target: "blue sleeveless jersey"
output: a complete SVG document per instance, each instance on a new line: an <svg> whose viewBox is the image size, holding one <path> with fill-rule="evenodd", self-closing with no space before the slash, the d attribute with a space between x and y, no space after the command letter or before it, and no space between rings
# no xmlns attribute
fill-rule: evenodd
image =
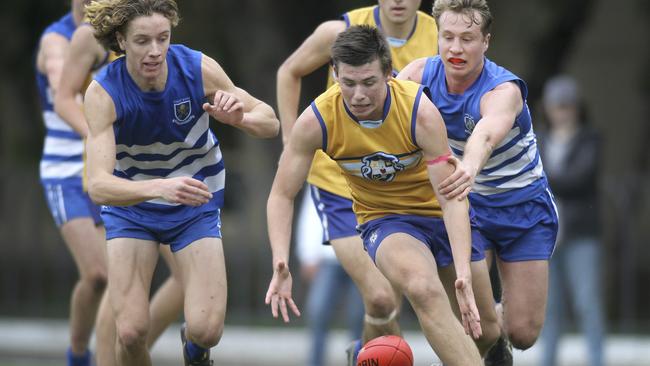
<svg viewBox="0 0 650 366"><path fill-rule="evenodd" d="M205 99L201 68L201 53L180 45L171 45L166 57L168 73L165 89L160 92L142 92L127 72L125 57L117 59L98 74L95 79L107 92L115 103L116 117L114 128L116 143L116 164L114 175L121 178L137 181L184 176L191 177L204 182L213 194L213 198L209 203L196 207L174 204L161 199L155 199L127 207L103 207L114 212L128 212L155 218L159 215L166 220L182 220L202 212L216 210L222 206L225 181L225 171L218 140L209 128L209 115L201 109Z"/></svg>
<svg viewBox="0 0 650 366"><path fill-rule="evenodd" d="M447 89L443 63L439 56L427 59L422 78L422 84L429 88L431 99L441 113L447 128L449 143L453 153L462 158L465 146L476 124L481 121L480 102L483 95L503 83L513 81L520 87L524 103L523 109L516 119L512 128L504 139L494 150L481 171L477 174L474 185L469 197L472 204L482 206L500 207L513 205L527 201L539 195L548 187L538 150L529 110L526 102L527 88L525 82L509 71L485 58L483 69L478 79L461 95L450 94Z"/></svg>
<svg viewBox="0 0 650 366"><path fill-rule="evenodd" d="M40 164L40 174L41 180L44 184L57 183L64 181L81 184L81 179L83 168L83 141L80 135L73 130L71 126L58 116L54 111L52 91L47 76L36 69L36 81L46 130L42 156ZM42 34L40 38L50 33L57 33L70 40L76 28L72 14L69 13L47 27Z"/></svg>

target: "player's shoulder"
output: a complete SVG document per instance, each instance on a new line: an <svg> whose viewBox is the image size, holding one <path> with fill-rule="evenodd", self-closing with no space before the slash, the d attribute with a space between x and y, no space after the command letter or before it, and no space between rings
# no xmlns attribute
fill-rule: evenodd
<svg viewBox="0 0 650 366"><path fill-rule="evenodd" d="M429 57L422 57L412 61L399 72L397 79L414 81L421 84L423 72L426 66Z"/></svg>

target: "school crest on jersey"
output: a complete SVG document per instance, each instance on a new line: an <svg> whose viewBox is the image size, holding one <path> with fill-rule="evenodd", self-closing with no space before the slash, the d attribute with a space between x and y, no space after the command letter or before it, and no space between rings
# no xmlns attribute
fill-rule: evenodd
<svg viewBox="0 0 650 366"><path fill-rule="evenodd" d="M174 117L173 122L180 125L187 123L191 120L192 115L191 102L191 98L185 98L174 102L173 109L174 107Z"/></svg>
<svg viewBox="0 0 650 366"><path fill-rule="evenodd" d="M404 170L405 166L400 162L399 158L393 155L380 152L378 152L371 155L363 157L361 161L362 164L361 169L361 174L365 179L387 182L391 182L395 177L396 173Z"/></svg>
<svg viewBox="0 0 650 366"><path fill-rule="evenodd" d="M476 124L472 116L468 114L465 114L464 117L464 121L465 131L466 133L471 135Z"/></svg>

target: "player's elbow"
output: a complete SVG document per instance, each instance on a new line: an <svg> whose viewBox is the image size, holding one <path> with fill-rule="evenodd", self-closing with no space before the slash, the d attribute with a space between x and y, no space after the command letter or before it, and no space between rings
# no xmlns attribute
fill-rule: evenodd
<svg viewBox="0 0 650 366"><path fill-rule="evenodd" d="M88 194L90 198L95 204L100 205L104 205L108 204L106 197L102 192L102 185L98 178L89 177L87 182L87 186Z"/></svg>

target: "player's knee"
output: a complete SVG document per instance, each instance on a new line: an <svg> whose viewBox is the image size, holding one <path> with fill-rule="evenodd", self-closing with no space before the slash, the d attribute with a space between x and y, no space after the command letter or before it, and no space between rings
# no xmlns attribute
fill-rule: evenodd
<svg viewBox="0 0 650 366"><path fill-rule="evenodd" d="M514 348L521 350L525 350L533 346L537 339L539 335L539 329L533 326L526 326L520 325L508 329L508 337Z"/></svg>
<svg viewBox="0 0 650 366"><path fill-rule="evenodd" d="M370 316L375 317L384 317L388 316L395 310L397 306L395 297L392 291L377 291L370 295L366 302L366 311Z"/></svg>
<svg viewBox="0 0 650 366"><path fill-rule="evenodd" d="M139 349L146 348L146 342L148 330L147 326L143 324L137 324L133 323L131 324L118 324L117 329L117 334L118 340L121 346L127 350L132 349Z"/></svg>
<svg viewBox="0 0 650 366"><path fill-rule="evenodd" d="M409 279L404 291L406 296L414 307L423 306L427 307L430 303L444 300L446 295L442 286L434 283L430 279L420 278Z"/></svg>
<svg viewBox="0 0 650 366"><path fill-rule="evenodd" d="M107 285L107 275L105 271L94 271L87 277L92 289L97 293L100 293L104 291Z"/></svg>
<svg viewBox="0 0 650 366"><path fill-rule="evenodd" d="M224 327L222 322L213 322L210 324L207 322L202 324L197 324L196 326L192 326L192 324L187 324L187 332L188 338L192 340L195 343L203 347L208 348L212 347L218 344L222 336Z"/></svg>

